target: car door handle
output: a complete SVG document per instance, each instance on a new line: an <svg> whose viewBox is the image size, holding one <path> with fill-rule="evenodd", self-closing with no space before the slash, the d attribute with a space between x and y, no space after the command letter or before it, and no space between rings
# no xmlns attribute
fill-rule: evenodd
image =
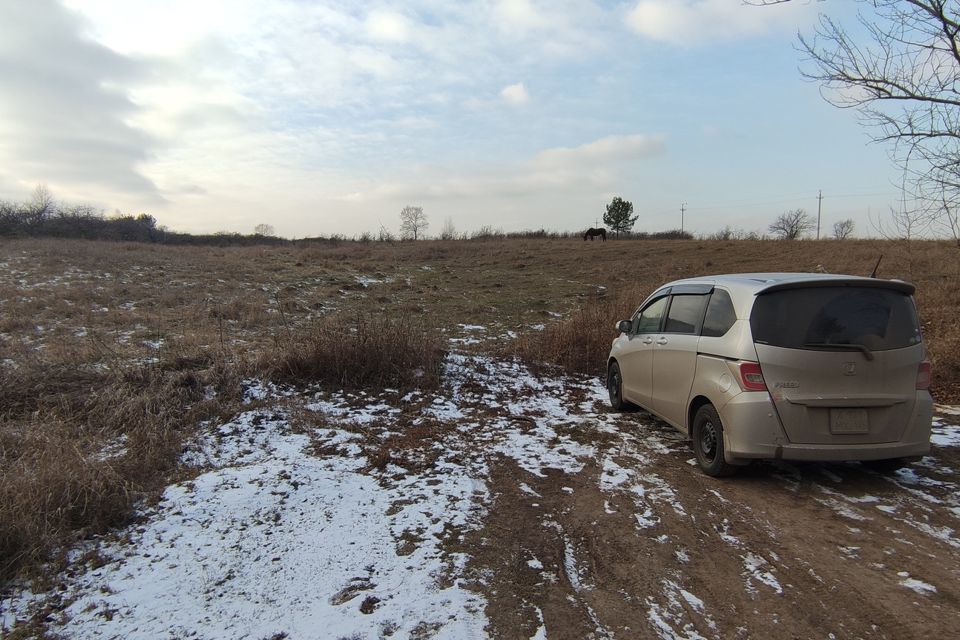
<svg viewBox="0 0 960 640"><path fill-rule="evenodd" d="M667 344L668 341L666 337L661 337L657 340L657 344L662 345Z"/></svg>
<svg viewBox="0 0 960 640"><path fill-rule="evenodd" d="M651 337L647 337L643 339L643 343L648 345L653 343L653 339Z"/></svg>

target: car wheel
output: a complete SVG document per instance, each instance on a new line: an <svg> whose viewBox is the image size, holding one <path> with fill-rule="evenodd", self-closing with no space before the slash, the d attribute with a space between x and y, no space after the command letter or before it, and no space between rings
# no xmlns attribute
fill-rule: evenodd
<svg viewBox="0 0 960 640"><path fill-rule="evenodd" d="M883 474L892 473L909 465L913 461L905 458L891 458L893 459L870 460L861 462L862 465L869 470Z"/></svg>
<svg viewBox="0 0 960 640"><path fill-rule="evenodd" d="M622 376L619 365L615 360L608 368L607 385L611 407L616 411L625 411L633 408L634 405L624 400L622 396Z"/></svg>
<svg viewBox="0 0 960 640"><path fill-rule="evenodd" d="M706 474L713 477L729 476L737 470L734 466L727 463L724 457L723 444L723 427L716 409L711 404L706 404L699 409L695 415L692 427L692 442L698 464L702 471Z"/></svg>

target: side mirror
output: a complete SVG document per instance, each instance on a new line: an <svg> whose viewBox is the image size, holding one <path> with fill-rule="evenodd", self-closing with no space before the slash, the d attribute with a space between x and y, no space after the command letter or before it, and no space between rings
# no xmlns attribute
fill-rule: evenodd
<svg viewBox="0 0 960 640"><path fill-rule="evenodd" d="M628 320L622 320L617 324L617 328L619 332L626 334L630 333L632 329L632 321Z"/></svg>

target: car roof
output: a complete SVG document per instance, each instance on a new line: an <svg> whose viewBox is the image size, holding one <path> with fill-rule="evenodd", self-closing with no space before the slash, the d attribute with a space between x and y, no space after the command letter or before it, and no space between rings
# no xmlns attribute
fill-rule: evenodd
<svg viewBox="0 0 960 640"><path fill-rule="evenodd" d="M667 283L657 289L654 295L668 288L673 288L683 285L699 285L720 286L729 291L739 312L748 313L757 294L789 288L813 286L850 285L892 289L910 295L914 293L914 285L900 280L889 280L841 274L770 272L762 273L722 274L682 279Z"/></svg>

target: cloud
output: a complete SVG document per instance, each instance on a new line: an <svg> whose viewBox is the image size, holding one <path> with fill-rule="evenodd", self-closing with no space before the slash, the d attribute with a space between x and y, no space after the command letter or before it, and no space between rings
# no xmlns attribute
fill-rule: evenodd
<svg viewBox="0 0 960 640"><path fill-rule="evenodd" d="M401 14L388 11L376 10L367 15L365 24L368 35L375 40L399 43L407 42L411 36L411 27L408 20Z"/></svg>
<svg viewBox="0 0 960 640"><path fill-rule="evenodd" d="M546 168L567 169L630 162L660 154L666 150L664 137L637 134L624 136L608 136L595 141L571 148L565 147L548 149L538 153L534 161L535 166Z"/></svg>
<svg viewBox="0 0 960 640"><path fill-rule="evenodd" d="M500 92L501 98L507 103L513 105L522 105L528 103L530 98L528 93L525 88L523 83L521 82L504 87Z"/></svg>
<svg viewBox="0 0 960 640"><path fill-rule="evenodd" d="M542 28L548 26L548 13L544 10L538 10L530 0L499 0L494 6L494 13L501 28L518 31L527 31Z"/></svg>
<svg viewBox="0 0 960 640"><path fill-rule="evenodd" d="M654 40L693 47L712 42L734 40L746 37L758 36L774 31L793 31L816 15L816 10L809 3L793 2L767 7L752 6L739 0L641 0L626 16L626 25L637 34Z"/></svg>
<svg viewBox="0 0 960 640"><path fill-rule="evenodd" d="M140 170L140 165L150 158L156 141L128 123L140 111L121 87L141 80L149 71L145 64L121 55L84 37L85 24L80 17L50 0L34 0L30 2L0 2L0 131L0 161L9 166L17 166L19 181L40 182L81 190L92 185L115 192L135 193L158 201L160 197L156 187Z"/></svg>
<svg viewBox="0 0 960 640"><path fill-rule="evenodd" d="M401 182L379 185L366 192L353 191L339 198L354 201L385 200L391 201L437 199L536 197L548 198L559 193L605 192L620 186L627 180L626 171L637 162L663 154L667 150L663 135L636 135L610 136L574 147L560 147L545 149L516 166L499 170L464 172L454 172L429 166L418 167L417 172Z"/></svg>

